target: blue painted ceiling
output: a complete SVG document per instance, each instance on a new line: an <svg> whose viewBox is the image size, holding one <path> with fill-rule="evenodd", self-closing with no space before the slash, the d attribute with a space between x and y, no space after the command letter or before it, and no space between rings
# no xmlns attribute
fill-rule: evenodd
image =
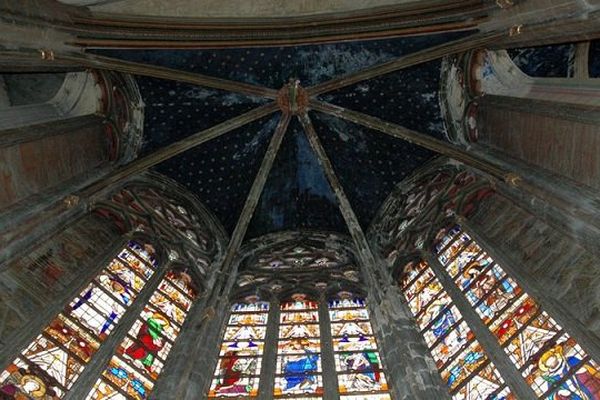
<svg viewBox="0 0 600 400"><path fill-rule="evenodd" d="M100 54L124 59L169 67L278 89L291 78L297 78L306 87L466 35L466 33L450 33L436 35L394 39L291 47L207 50L103 50ZM436 154L408 143L317 112L310 112L313 123L363 228L367 227L377 210L396 184ZM229 232L233 230L279 117L277 113L192 149L157 166L156 170L182 183L198 196L218 217ZM267 182L248 232L248 238L285 229L311 228L343 232L347 231L334 196L298 122L293 119ZM248 111L267 102L263 99L147 77L137 77L145 105L144 154ZM445 135L438 99L440 61L435 61L365 81L321 96L323 100L372 115L442 139Z"/></svg>

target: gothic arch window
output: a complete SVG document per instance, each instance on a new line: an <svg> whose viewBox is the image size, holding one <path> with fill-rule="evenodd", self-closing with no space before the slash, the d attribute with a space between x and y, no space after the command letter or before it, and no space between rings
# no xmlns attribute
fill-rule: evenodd
<svg viewBox="0 0 600 400"><path fill-rule="evenodd" d="M434 272L425 261L409 263L405 270L405 274L400 283L410 309L416 319L418 328L424 338L443 380L447 384L450 394L457 400L467 400L485 398L493 398L494 393L499 398L507 397L509 391L495 366L489 359L488 355L464 320L461 313L455 306Z"/></svg>
<svg viewBox="0 0 600 400"><path fill-rule="evenodd" d="M269 303L265 302L256 302L251 304L237 303L232 306L229 320L224 333L217 366L209 393L209 397L255 397L258 393L261 366L268 319Z"/></svg>
<svg viewBox="0 0 600 400"><path fill-rule="evenodd" d="M158 265L154 257L154 250L152 246L134 241L130 241L80 292L43 330L0 375L0 393L14 397L19 394L42 399L55 399L62 398L75 382L135 300L143 291L149 280L156 272Z"/></svg>
<svg viewBox="0 0 600 400"><path fill-rule="evenodd" d="M185 268L175 267L167 272L120 344L100 377L86 399L133 399L140 400L147 399L181 330L191 306L198 294L198 290L195 286L192 277Z"/></svg>
<svg viewBox="0 0 600 400"><path fill-rule="evenodd" d="M330 325L339 390L342 399L389 399L387 392L388 387L377 345L371 325L368 311L364 299L345 297L341 299L335 299L328 302Z"/></svg>
<svg viewBox="0 0 600 400"><path fill-rule="evenodd" d="M460 344L476 341L475 336L469 327L462 319L461 313L470 313L483 322L506 354L512 364L539 399L562 398L595 399L600 398L600 383L599 366L581 347L573 337L548 314L537 301L526 292L517 281L482 248L472 236L458 225L447 231L435 247L435 269L423 262L409 264L401 284L407 300L434 358L439 366L440 350L447 356L464 366L471 362L458 353L465 345ZM447 293L448 289L457 290L470 306L471 310L458 310L452 303ZM480 398L459 396L446 370L442 369L442 374L455 398ZM442 275L454 288L442 287ZM476 375L473 371L465 380L472 382L476 380ZM497 380L502 380L496 370ZM423 326L423 318L429 323ZM511 398L502 391L506 398Z"/></svg>
<svg viewBox="0 0 600 400"><path fill-rule="evenodd" d="M365 301L357 298L336 298L329 301L316 301L305 295L297 293L277 306L263 302L251 303L237 303L232 306L228 324L225 329L213 381L208 396L212 398L252 398L258 396L267 381L273 383L272 398L322 399L326 390L337 391L343 400L381 400L390 399L384 371L370 323ZM330 358L332 370L324 370L324 358ZM270 346L273 359L263 358ZM267 337L267 331L275 332L271 337ZM269 370L268 365L275 365L274 370ZM325 374L329 375L330 379L324 379ZM334 385L327 389L327 384Z"/></svg>
<svg viewBox="0 0 600 400"><path fill-rule="evenodd" d="M321 333L318 308L318 302L308 299L303 295L295 295L292 300L281 303L280 312L277 347L277 362L274 391L274 398L286 397L292 395L317 396L319 399L323 392Z"/></svg>

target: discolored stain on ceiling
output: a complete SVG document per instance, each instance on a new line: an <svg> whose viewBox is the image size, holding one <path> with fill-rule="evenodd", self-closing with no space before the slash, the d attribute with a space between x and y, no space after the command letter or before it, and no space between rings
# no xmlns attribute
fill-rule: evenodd
<svg viewBox="0 0 600 400"><path fill-rule="evenodd" d="M238 94L214 89L200 87L184 83L145 77L136 77L145 106L144 137L142 153L148 153L161 147L211 127L266 103L266 99Z"/></svg>
<svg viewBox="0 0 600 400"><path fill-rule="evenodd" d="M247 239L282 230L311 229L329 230L346 233L347 229L336 200L317 158L313 152L301 126L295 117L291 122L268 179L248 231Z"/></svg>
<svg viewBox="0 0 600 400"><path fill-rule="evenodd" d="M439 103L440 74L441 60L431 62L398 71L362 82L321 96L323 100L339 105L352 110L359 111L408 128L432 135L440 139L445 138L445 129Z"/></svg>
<svg viewBox="0 0 600 400"><path fill-rule="evenodd" d="M429 161L436 153L412 144L340 119L324 114L312 111L311 116L317 134L322 142L361 225L363 229L367 227L381 205L397 184L412 173L415 169Z"/></svg>

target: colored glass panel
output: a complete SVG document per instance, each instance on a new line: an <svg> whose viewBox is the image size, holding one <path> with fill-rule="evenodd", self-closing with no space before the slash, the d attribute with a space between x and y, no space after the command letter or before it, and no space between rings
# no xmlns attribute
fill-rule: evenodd
<svg viewBox="0 0 600 400"><path fill-rule="evenodd" d="M34 342L22 353L26 359L40 368L48 375L59 383L64 388L69 389L82 371L84 366L82 361L57 343L43 335L39 335Z"/></svg>
<svg viewBox="0 0 600 400"><path fill-rule="evenodd" d="M338 376L339 392L342 394L355 392L374 391L384 391L388 389L387 382L384 373L368 369L364 369L359 372L347 374L339 374Z"/></svg>
<svg viewBox="0 0 600 400"><path fill-rule="evenodd" d="M312 323L318 321L318 313L315 311L306 311L304 312L282 312L280 316L280 323L283 324Z"/></svg>
<svg viewBox="0 0 600 400"><path fill-rule="evenodd" d="M576 342L566 334L557 340L555 345L544 350L533 364L523 370L523 374L537 395L541 397L555 399L600 399L600 373L598 364L591 360Z"/></svg>
<svg viewBox="0 0 600 400"><path fill-rule="evenodd" d="M131 399L142 400L147 399L149 393L153 387L153 383L137 370L117 357L113 356L109 363L107 368L102 374L103 378L116 387L120 389ZM93 396L97 396L97 392L92 391L87 398L93 398Z"/></svg>
<svg viewBox="0 0 600 400"><path fill-rule="evenodd" d="M191 283L191 277L185 271L171 271L167 272L147 304L131 327L127 335L121 342L103 374L103 378L99 379L87 398L95 398L100 396L101 383L116 385L124 393L133 398L140 399L146 399L160 373L176 339L181 330L181 326L194 299L196 292ZM185 306L185 311L179 307Z"/></svg>
<svg viewBox="0 0 600 400"><path fill-rule="evenodd" d="M470 346L466 349L447 367L442 372L442 377L451 390L455 388L465 380L469 378L474 371L487 360L487 356L481 347L478 342L472 342Z"/></svg>
<svg viewBox="0 0 600 400"><path fill-rule="evenodd" d="M372 330L371 326L369 322L357 321L349 321L341 323L331 323L332 336L353 336L368 335L372 335Z"/></svg>
<svg viewBox="0 0 600 400"><path fill-rule="evenodd" d="M364 299L356 298L351 299L345 298L346 299L334 300L330 301L329 304L329 309L346 308L363 308L367 305Z"/></svg>
<svg viewBox="0 0 600 400"><path fill-rule="evenodd" d="M332 321L331 326L335 363L338 374L338 387L340 394L349 394L353 396L343 398L368 398L376 392L386 392L388 388L383 370L382 361L378 352L376 341L373 335L366 304L363 299L345 299L329 303L329 316ZM368 394L358 394L361 392L372 392ZM381 393L386 399L387 393Z"/></svg>
<svg viewBox="0 0 600 400"><path fill-rule="evenodd" d="M450 360L470 342L474 337L466 322L462 322L459 326L451 330L445 335L440 338L433 335L431 335L431 331L427 331L424 336L428 345L431 349L431 353L439 368L446 364Z"/></svg>
<svg viewBox="0 0 600 400"><path fill-rule="evenodd" d="M309 352L318 353L320 350L320 339L293 338L288 340L280 340L278 346L278 354L295 354L299 352L305 350Z"/></svg>
<svg viewBox="0 0 600 400"><path fill-rule="evenodd" d="M278 351L274 392L275 396L298 394L322 394L321 360L320 349L320 333L317 303L309 300L298 300L281 304L281 312L279 330Z"/></svg>
<svg viewBox="0 0 600 400"><path fill-rule="evenodd" d="M209 393L209 397L254 397L258 395L259 383L259 376L245 376L240 374L239 376L233 377L222 377L213 379ZM229 368L224 363L223 368Z"/></svg>
<svg viewBox="0 0 600 400"><path fill-rule="evenodd" d="M279 329L279 336L281 339L298 338L318 338L320 335L320 329L318 324L296 324L292 325L281 325Z"/></svg>
<svg viewBox="0 0 600 400"><path fill-rule="evenodd" d="M445 291L441 291L438 295L423 308L421 310L417 315L417 322L421 330L433 324L432 328L438 337L442 334L441 330L450 326L461 318L460 312L453 306L450 298ZM438 329L441 332L438 334Z"/></svg>
<svg viewBox="0 0 600 400"><path fill-rule="evenodd" d="M458 249L447 268L448 273L455 277L455 281L477 313L494 334L516 368L520 371L539 398L563 399L600 399L600 375L596 371L596 365L574 340L507 274L502 267L494 263L493 259L487 255L475 241L471 240L466 247L456 241L449 246ZM450 242L449 234L443 240ZM448 257L439 255L440 261Z"/></svg>
<svg viewBox="0 0 600 400"><path fill-rule="evenodd" d="M9 393L16 398L45 398L61 398L71 387L107 337L113 330L132 302L145 285L147 280L154 272L156 265L151 247L130 241L127 247L122 250L68 305L65 312L59 314L44 328L42 332L2 374L0 387L6 387L2 393Z"/></svg>
<svg viewBox="0 0 600 400"><path fill-rule="evenodd" d="M362 394L358 395L345 395L341 396L341 399L348 400L391 400L391 398L389 394Z"/></svg>
<svg viewBox="0 0 600 400"><path fill-rule="evenodd" d="M127 400L127 397L122 394L117 388L99 379L94 386L92 392L85 400Z"/></svg>
<svg viewBox="0 0 600 400"><path fill-rule="evenodd" d="M368 320L369 316L366 309L352 309L348 310L332 310L330 313L330 320L333 322L345 321L362 320Z"/></svg>
<svg viewBox="0 0 600 400"><path fill-rule="evenodd" d="M233 352L241 356L255 356L262 355L264 350L264 342L260 341L237 341L233 342L222 342L220 356L223 356L227 353Z"/></svg>
<svg viewBox="0 0 600 400"><path fill-rule="evenodd" d="M274 392L275 396L298 394L323 394L323 389L322 376L317 375L286 373L284 376L277 376L275 379Z"/></svg>
<svg viewBox="0 0 600 400"><path fill-rule="evenodd" d="M438 257L442 265L446 265L449 261L453 260L460 251L471 239L469 235L463 233L456 236L455 240L449 245L443 251Z"/></svg>
<svg viewBox="0 0 600 400"><path fill-rule="evenodd" d="M302 352L293 354L289 353L277 356L276 374L295 375L321 373L322 370L320 354L314 351L307 346L302 348L303 344L299 343L298 347L294 350Z"/></svg>
<svg viewBox="0 0 600 400"><path fill-rule="evenodd" d="M482 369L470 378L466 384L453 395L453 400L480 400L484 399L497 400L514 400L515 398L511 393L509 388L506 387L502 378L492 364L488 364Z"/></svg>
<svg viewBox="0 0 600 400"><path fill-rule="evenodd" d="M305 300L300 300L298 301L294 301L288 302L281 304L281 311L304 310L316 310L318 307L318 303L313 301Z"/></svg>
<svg viewBox="0 0 600 400"><path fill-rule="evenodd" d="M250 304L237 303L232 306L230 315L221 346L220 357L215 370L214 376L209 393L209 397L254 397L258 395L259 389L259 378L261 367L268 316L269 304L264 302L259 302Z"/></svg>
<svg viewBox="0 0 600 400"><path fill-rule="evenodd" d="M333 342L334 351L360 351L368 349L376 349L377 347L374 337L370 336L366 336L352 337L345 336L341 337L334 337Z"/></svg>
<svg viewBox="0 0 600 400"><path fill-rule="evenodd" d="M258 340L265 337L266 330L266 326L234 326L232 327L227 327L225 332L224 339L228 341L239 340L248 340L253 339Z"/></svg>

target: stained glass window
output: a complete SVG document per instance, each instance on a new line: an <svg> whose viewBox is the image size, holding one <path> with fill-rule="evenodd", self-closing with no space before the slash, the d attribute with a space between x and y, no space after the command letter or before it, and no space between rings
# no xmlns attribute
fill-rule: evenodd
<svg viewBox="0 0 600 400"><path fill-rule="evenodd" d="M510 398L510 392L496 368L468 326L463 320L462 315L453 303L433 271L426 262L414 262L407 266L401 282L401 286L411 311L415 317L420 331L453 398L459 400L499 399ZM459 235L457 245L461 246L461 239Z"/></svg>
<svg viewBox="0 0 600 400"><path fill-rule="evenodd" d="M278 341L278 351L274 393L275 397L298 394L305 395L321 395L323 391L321 357L320 330L318 312L318 303L301 298L281 304L281 308Z"/></svg>
<svg viewBox="0 0 600 400"><path fill-rule="evenodd" d="M164 277L139 316L117 349L115 354L89 394L87 399L133 399L140 400L147 399L164 365L166 359L181 329L191 305L197 294L190 275L185 270L171 269Z"/></svg>
<svg viewBox="0 0 600 400"><path fill-rule="evenodd" d="M600 399L600 374L597 363L591 359L577 343L537 302L482 249L470 235L456 226L446 234L436 249L439 260L482 320L489 328L513 363L539 398L562 399Z"/></svg>
<svg viewBox="0 0 600 400"><path fill-rule="evenodd" d="M62 398L71 387L102 344L112 332L126 311L154 273L157 267L152 247L131 241L119 253L67 306L64 311L58 314L12 363L0 375L0 393L15 398L32 398L49 399Z"/></svg>
<svg viewBox="0 0 600 400"><path fill-rule="evenodd" d="M323 350L335 358L338 385L332 384L344 400L390 400L386 378L369 319L369 314L362 299L329 301L330 326L319 319L319 307L325 306L309 299L303 294L294 294L291 301L282 302L275 312L279 317L268 322L268 303L238 304L233 306L225 331L221 348L220 357L208 397L250 398L259 395L259 379L263 379L273 383L273 398L292 398L296 400L318 400L324 397L324 385L322 360ZM260 370L265 345L277 346L273 360L264 360L276 368L270 372ZM324 349L321 339L323 329L331 330L334 344L328 344ZM267 325L273 334L272 342L265 344Z"/></svg>
<svg viewBox="0 0 600 400"><path fill-rule="evenodd" d="M209 397L239 397L244 398L257 396L260 377L260 372L268 318L269 304L265 302L257 302L250 304L235 304L232 308L221 346L218 363L209 393Z"/></svg>
<svg viewBox="0 0 600 400"><path fill-rule="evenodd" d="M364 299L343 299L329 302L329 311L336 369L338 373L338 382L339 390L342 399L390 399L385 375L383 371L381 359L377 348L377 344L373 334L368 312Z"/></svg>

